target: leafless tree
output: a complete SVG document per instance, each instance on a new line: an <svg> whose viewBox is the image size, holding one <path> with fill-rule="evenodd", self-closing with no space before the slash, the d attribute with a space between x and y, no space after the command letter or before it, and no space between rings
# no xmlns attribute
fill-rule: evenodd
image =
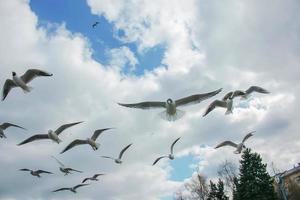
<svg viewBox="0 0 300 200"><path fill-rule="evenodd" d="M184 186L187 191L189 191L190 195L184 200L206 200L208 196L209 190L208 191L208 186L206 182L206 178L203 176L198 172L197 174L192 176L191 178Z"/></svg>
<svg viewBox="0 0 300 200"><path fill-rule="evenodd" d="M237 177L238 173L238 171L237 167L234 163L227 160L225 160L220 166L219 164L218 175L225 183L225 185L229 191L230 192L232 192L234 187L234 178Z"/></svg>

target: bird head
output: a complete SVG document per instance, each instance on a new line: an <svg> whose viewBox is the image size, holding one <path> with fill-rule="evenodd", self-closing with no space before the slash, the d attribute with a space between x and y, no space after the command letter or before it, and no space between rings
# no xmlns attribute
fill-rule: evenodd
<svg viewBox="0 0 300 200"><path fill-rule="evenodd" d="M173 100L169 98L168 100L167 98L167 103L170 104L174 103L173 102Z"/></svg>
<svg viewBox="0 0 300 200"><path fill-rule="evenodd" d="M16 72L12 72L12 76L16 76Z"/></svg>

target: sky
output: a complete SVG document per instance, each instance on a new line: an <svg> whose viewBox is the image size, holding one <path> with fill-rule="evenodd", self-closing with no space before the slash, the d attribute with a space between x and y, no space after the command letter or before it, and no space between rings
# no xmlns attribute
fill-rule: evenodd
<svg viewBox="0 0 300 200"><path fill-rule="evenodd" d="M108 200L171 200L193 176L197 170L209 179L216 179L218 166L226 160L239 164L240 155L233 154L232 148L213 149L218 143L225 140L241 141L246 132L256 130L255 135L245 144L261 155L270 172L272 162L280 171L292 168L300 159L300 138L298 127L300 109L297 103L299 98L300 46L300 2L296 0L211 1L199 0L175 1L159 0L80 0L76 1L44 0L11 0L0 2L0 64L1 68L0 81L3 85L13 71L22 75L27 69L36 68L53 73L52 77L34 79L29 85L35 89L25 95L20 89L13 89L4 101L0 102L0 122L10 122L25 127L26 131L15 128L5 130L7 138L0 140L0 200L56 200L67 199L90 200L102 198ZM169 98L176 99L194 94L212 91L223 87L219 94L198 104L184 107L185 115L177 121L169 122L158 117L161 110L142 110L120 107L117 102L132 103L151 100L164 101ZM224 110L218 109L203 118L202 114L211 101L222 98L228 91L239 89L245 90L252 85L258 85L271 91L270 95L254 94L247 100L235 99L233 114L224 116ZM21 146L15 145L34 134L46 132L63 124L79 121L85 121L65 131L61 136L62 142L58 144L48 141L37 141ZM60 155L61 150L74 139L84 139L91 136L95 129L115 127L99 136L100 149L94 152L89 146L80 146ZM79 190L76 195L68 192L52 193L57 188L74 186L84 178L96 173L106 173L101 180ZM55 156L66 164L85 173L65 176L58 170L58 165L50 156ZM134 143L126 153L121 166L100 157L104 155L117 155L120 150L129 143ZM177 137L181 137L175 148L175 160L162 160L156 167L151 164L158 157L168 153L171 144ZM46 175L39 179L17 170L22 168L50 170L54 175ZM94 21L99 21L98 27L92 28Z"/></svg>

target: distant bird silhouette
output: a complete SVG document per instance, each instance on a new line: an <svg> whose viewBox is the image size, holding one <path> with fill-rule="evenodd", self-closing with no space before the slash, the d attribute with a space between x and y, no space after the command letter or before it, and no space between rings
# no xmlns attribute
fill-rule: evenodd
<svg viewBox="0 0 300 200"><path fill-rule="evenodd" d="M93 149L93 150L97 150L99 147L101 145L95 142L99 135L103 132L107 130L114 129L112 128L104 128L106 129L101 129L94 131L94 133L91 138L86 138L88 139L84 140L77 139L70 143L61 153L61 154L76 146L85 144L89 144Z"/></svg>
<svg viewBox="0 0 300 200"><path fill-rule="evenodd" d="M154 165L163 158L169 158L171 160L175 159L174 158L174 145L178 142L181 137L177 138L171 145L170 150L170 154L166 156L162 156L157 158L153 163L152 165Z"/></svg>
<svg viewBox="0 0 300 200"><path fill-rule="evenodd" d="M61 126L57 129L54 131L50 130L49 129L47 134L37 134L32 136L17 145L22 145L36 140L47 139L49 139L59 144L61 141L58 136L66 129L78 124L82 123L83 121L79 122L78 122L67 124L65 124Z"/></svg>
<svg viewBox="0 0 300 200"><path fill-rule="evenodd" d="M6 134L5 136L4 131L5 130L10 127L16 127L21 129L26 130L26 129L20 126L10 123L6 123L8 122L1 124L0 127L0 138L6 138Z"/></svg>
<svg viewBox="0 0 300 200"><path fill-rule="evenodd" d="M97 179L98 176L102 176L106 174L96 174L92 177L88 177L83 180L82 183L84 183L88 180L94 181L98 181L100 179Z"/></svg>
<svg viewBox="0 0 300 200"><path fill-rule="evenodd" d="M117 103L120 105L126 107L133 108L146 109L161 108L165 108L164 112L160 113L160 116L164 119L170 121L176 121L174 120L181 118L184 114L184 112L176 108L178 107L187 105L200 103L200 102L218 94L222 89L218 89L218 90L212 92L201 94L192 95L184 98L179 99L175 101L169 98L166 102L153 101L130 104Z"/></svg>
<svg viewBox="0 0 300 200"><path fill-rule="evenodd" d="M256 131L251 131L253 132L248 133L243 139L241 143L237 144L231 141L225 141L221 143L215 147L216 149L224 146L231 146L235 148L237 149L233 152L236 154L240 154L243 149L244 147L245 149L245 145L244 144L246 140L252 136L254 135L252 134Z"/></svg>
<svg viewBox="0 0 300 200"><path fill-rule="evenodd" d="M55 157L54 156L50 156L55 159L60 166L59 169L62 173L64 173L65 176L69 174L71 174L71 172L77 172L82 173L82 171L76 170L72 168L68 167L67 167L60 161Z"/></svg>
<svg viewBox="0 0 300 200"><path fill-rule="evenodd" d="M12 72L12 79L7 79L3 87L2 100L3 101L6 97L12 88L19 87L26 93L26 92L30 92L32 88L27 85L27 84L35 78L41 76L50 76L54 75L41 70L35 69L28 69L25 74L20 77L15 73L17 72Z"/></svg>
<svg viewBox="0 0 300 200"><path fill-rule="evenodd" d="M66 191L66 190L70 191L74 193L77 193L76 189L78 189L80 187L90 185L88 184L80 184L73 187L67 188L62 188L52 191L53 192Z"/></svg>
<svg viewBox="0 0 300 200"><path fill-rule="evenodd" d="M97 20L96 22L92 24L92 27L95 28L99 23Z"/></svg>
<svg viewBox="0 0 300 200"><path fill-rule="evenodd" d="M54 173L42 170L32 170L25 168L19 170L22 171L29 171L32 176L37 176L35 177L41 178L40 174L44 173L48 174L52 174Z"/></svg>
<svg viewBox="0 0 300 200"><path fill-rule="evenodd" d="M115 161L115 163L120 164L122 163L122 160L121 160L124 153L132 144L131 144L127 145L127 146L123 148L119 154L118 158L115 158L107 156L103 156L101 157L106 158L111 159Z"/></svg>

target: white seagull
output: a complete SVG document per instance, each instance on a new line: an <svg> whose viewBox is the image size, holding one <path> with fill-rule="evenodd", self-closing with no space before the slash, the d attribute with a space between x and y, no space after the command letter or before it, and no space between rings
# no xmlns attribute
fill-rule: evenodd
<svg viewBox="0 0 300 200"><path fill-rule="evenodd" d="M120 164L122 163L122 160L121 160L124 153L132 144L132 143L123 148L119 154L118 158L115 158L107 156L103 156L101 157L111 159L115 161L115 163Z"/></svg>
<svg viewBox="0 0 300 200"><path fill-rule="evenodd" d="M59 169L62 173L64 173L65 176L69 174L71 174L71 172L77 172L82 173L82 171L76 170L72 168L68 167L67 167L60 161L55 157L54 156L50 156L55 159L60 166Z"/></svg>
<svg viewBox="0 0 300 200"><path fill-rule="evenodd" d="M77 139L71 142L61 153L61 154L78 145L89 144L92 148L93 150L97 150L99 148L100 144L96 143L96 140L101 133L107 130L112 129L114 128L104 128L106 129L101 129L94 131L94 133L91 138L86 138L88 139L84 140Z"/></svg>
<svg viewBox="0 0 300 200"><path fill-rule="evenodd" d="M32 176L37 176L35 177L41 178L40 174L44 173L48 174L52 174L54 173L42 170L32 170L25 168L19 170L22 171L29 171Z"/></svg>
<svg viewBox="0 0 300 200"><path fill-rule="evenodd" d="M10 123L4 123L0 125L0 138L6 138L6 134L5 136L4 131L5 130L10 127L16 127L21 129L26 130L26 129L20 126Z"/></svg>
<svg viewBox="0 0 300 200"><path fill-rule="evenodd" d="M58 136L66 129L78 124L82 123L83 121L79 122L77 122L68 124L64 124L54 131L50 129L47 134L37 134L32 136L17 145L22 145L36 140L47 139L49 139L59 144L61 141Z"/></svg>
<svg viewBox="0 0 300 200"><path fill-rule="evenodd" d="M106 174L96 174L92 177L88 177L83 180L82 183L86 182L88 180L94 181L98 181L98 179L99 181L98 176L102 176Z"/></svg>
<svg viewBox="0 0 300 200"><path fill-rule="evenodd" d="M170 154L166 156L162 156L158 158L154 161L152 165L154 165L160 160L163 158L169 158L171 160L175 159L174 158L174 150L173 152L174 146L180 138L180 137L176 139L172 144L170 148Z"/></svg>
<svg viewBox="0 0 300 200"><path fill-rule="evenodd" d="M88 184L80 184L73 187L69 188L62 188L52 191L53 192L65 191L68 190L74 193L77 193L76 189L80 187L90 185Z"/></svg>
<svg viewBox="0 0 300 200"><path fill-rule="evenodd" d="M237 144L231 141L225 141L221 143L215 147L216 149L220 147L227 146L231 146L235 148L237 149L233 152L236 154L240 154L243 149L244 147L245 149L245 145L244 144L247 139L254 135L253 133L256 131L251 131L253 132L248 133L243 139L241 143Z"/></svg>
<svg viewBox="0 0 300 200"><path fill-rule="evenodd" d="M164 119L170 121L175 121L175 120L180 118L184 115L184 111L177 109L177 107L193 104L200 103L200 102L218 94L222 89L222 88L215 91L207 93L193 95L173 101L173 100L169 98L166 102L154 101L143 102L131 104L128 104L118 103L119 105L131 108L148 109L159 108L163 108L166 110L159 114Z"/></svg>
<svg viewBox="0 0 300 200"><path fill-rule="evenodd" d="M27 85L27 84L35 78L41 76L52 76L53 74L40 70L36 69L30 69L28 70L27 70L25 74L24 74L20 77L15 73L17 72L12 72L12 79L8 79L6 80L3 88L2 101L5 99L11 89L15 87L20 87L26 94L26 92L30 92L32 88Z"/></svg>

